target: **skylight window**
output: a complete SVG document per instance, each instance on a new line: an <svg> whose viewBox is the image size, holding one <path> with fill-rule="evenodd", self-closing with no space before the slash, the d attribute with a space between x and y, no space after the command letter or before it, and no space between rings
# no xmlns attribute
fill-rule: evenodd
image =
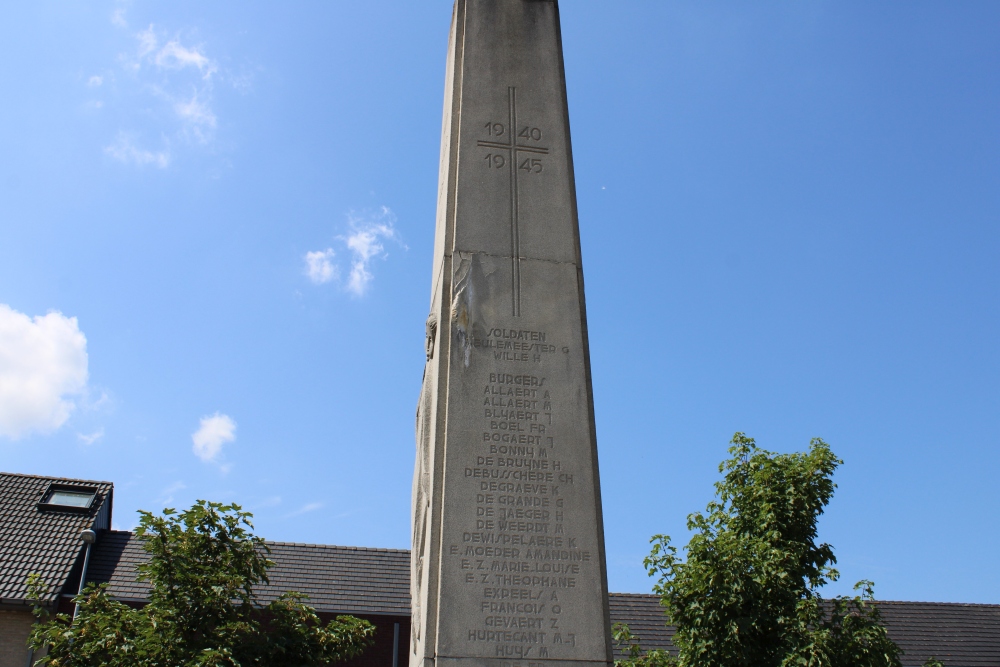
<svg viewBox="0 0 1000 667"><path fill-rule="evenodd" d="M59 510L68 510L85 511L89 510L95 498L97 489L88 487L62 486L52 485L43 496L43 500L39 504L40 509Z"/></svg>
<svg viewBox="0 0 1000 667"><path fill-rule="evenodd" d="M58 490L52 493L48 500L48 504L69 506L73 507L84 508L89 507L94 495L92 492L82 492Z"/></svg>

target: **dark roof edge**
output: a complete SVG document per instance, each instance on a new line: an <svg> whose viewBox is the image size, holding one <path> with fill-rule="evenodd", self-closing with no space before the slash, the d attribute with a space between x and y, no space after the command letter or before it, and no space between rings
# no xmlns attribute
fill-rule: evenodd
<svg viewBox="0 0 1000 667"><path fill-rule="evenodd" d="M908 605L917 604L947 606L955 607L1000 608L1000 604L996 603L943 602L911 600L907 601L901 600L885 600L877 599L873 601L878 604L903 605ZM659 596L651 593L613 592L609 592L609 595L622 597L645 598L658 598ZM827 602L833 598L822 598Z"/></svg>
<svg viewBox="0 0 1000 667"><path fill-rule="evenodd" d="M102 480L95 480L72 478L47 475L38 475L0 471L0 476L5 475L9 476L22 477L47 480L55 480L69 482L76 482L94 484L110 485L113 486L113 482Z"/></svg>
<svg viewBox="0 0 1000 667"><path fill-rule="evenodd" d="M265 543L269 546L289 546L301 548L332 549L349 550L363 552L409 554L409 549L403 549L341 545L306 543L266 540ZM134 536L134 531L113 529L107 531L107 533Z"/></svg>
<svg viewBox="0 0 1000 667"><path fill-rule="evenodd" d="M0 601L0 611L20 611L31 612L35 605L35 602L24 599L12 598L5 598ZM55 608L59 600L59 596L47 602L42 602L39 606L46 609L51 610Z"/></svg>

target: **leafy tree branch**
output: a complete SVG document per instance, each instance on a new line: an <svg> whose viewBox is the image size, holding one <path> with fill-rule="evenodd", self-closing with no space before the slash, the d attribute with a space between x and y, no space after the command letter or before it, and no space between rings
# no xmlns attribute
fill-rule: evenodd
<svg viewBox="0 0 1000 667"><path fill-rule="evenodd" d="M51 617L41 604L47 588L38 576L29 577L29 593L34 601L37 620L28 643L35 650L48 652L34 664L49 667L277 667L285 665L321 666L356 656L373 641L374 627L366 621L342 615L324 625L301 593L288 592L267 604L261 604L257 589L268 582L267 571L275 564L267 557L270 551L263 539L253 534L252 515L237 505L198 501L190 508L180 512L168 508L159 516L143 511L136 534L150 558L138 566L138 579L152 585L146 606L136 609L111 598L105 585L89 585L74 601L80 606L76 618L61 613Z"/></svg>

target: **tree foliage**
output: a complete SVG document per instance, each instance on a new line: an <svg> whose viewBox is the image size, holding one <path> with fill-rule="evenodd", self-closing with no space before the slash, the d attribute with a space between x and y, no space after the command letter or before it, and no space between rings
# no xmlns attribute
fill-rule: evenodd
<svg viewBox="0 0 1000 667"><path fill-rule="evenodd" d="M818 589L839 577L832 546L817 541L817 522L836 489L831 477L841 462L821 439L812 440L808 452L778 455L758 448L753 440L738 432L731 441L730 458L719 466L724 479L716 483L716 497L705 510L688 516L688 528L694 533L686 549L686 559L680 558L668 535L653 536L651 554L643 561L650 575L658 578L653 591L659 595L669 623L677 629L672 641L680 653L676 658L663 652L642 653L628 627L615 627L616 639L629 656L619 664L640 667L900 667L900 650L887 634L874 603L872 583L864 580L856 585L857 596L822 599Z"/></svg>
<svg viewBox="0 0 1000 667"><path fill-rule="evenodd" d="M38 619L28 643L37 651L47 648L47 655L35 663L40 667L264 667L325 665L357 655L371 640L375 628L365 620L342 615L324 625L302 595L291 591L264 605L257 596L257 587L268 582L267 571L273 564L265 541L252 533L251 514L234 505L199 501L186 511L164 510L162 517L143 511L136 535L151 558L139 566L139 579L152 585L147 604L139 610L112 599L105 586L90 586L75 600L79 606L76 618L61 613L51 618L41 606L34 607ZM28 582L36 600L44 594L44 584L35 576Z"/></svg>

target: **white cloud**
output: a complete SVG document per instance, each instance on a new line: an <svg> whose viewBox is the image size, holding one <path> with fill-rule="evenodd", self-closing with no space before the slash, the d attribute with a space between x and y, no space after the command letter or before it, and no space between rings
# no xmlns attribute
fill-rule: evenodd
<svg viewBox="0 0 1000 667"><path fill-rule="evenodd" d="M215 460L221 452L223 444L236 440L236 423L228 416L218 412L213 415L201 418L199 430L192 434L193 451L202 461L211 462Z"/></svg>
<svg viewBox="0 0 1000 667"><path fill-rule="evenodd" d="M218 64L204 53L202 46L184 46L178 36L161 44L161 38L158 34L154 25L150 23L149 27L136 33L137 47L135 60L122 56L131 69L136 70L141 68L143 64L153 67L160 71L178 71L194 67L204 82L210 82L212 76L218 72Z"/></svg>
<svg viewBox="0 0 1000 667"><path fill-rule="evenodd" d="M315 251L307 252L304 258L306 266L305 273L314 284L323 284L339 278L339 268L332 261L335 255L332 247L322 251Z"/></svg>
<svg viewBox="0 0 1000 667"><path fill-rule="evenodd" d="M166 168L170 162L170 155L168 151L150 151L137 147L132 139L126 132L120 132L114 143L104 148L104 152L111 157L121 162L138 166L154 165L160 168Z"/></svg>
<svg viewBox="0 0 1000 667"><path fill-rule="evenodd" d="M217 70L217 65L200 51L199 47L188 48L181 44L177 38L168 42L155 54L154 61L157 66L162 69L182 69L186 67L194 67L198 69L204 79L208 80ZM151 25L148 31L153 31Z"/></svg>
<svg viewBox="0 0 1000 667"><path fill-rule="evenodd" d="M195 92L190 101L176 103L174 107L179 117L197 125L202 125L214 128L216 124L216 117L212 111L205 103L198 100L197 92Z"/></svg>
<svg viewBox="0 0 1000 667"><path fill-rule="evenodd" d="M53 311L43 316L30 317L0 303L0 436L15 440L33 431L48 433L56 430L65 423L76 406L75 399L85 393L88 377L88 360L85 335L79 330L77 320Z"/></svg>
<svg viewBox="0 0 1000 667"><path fill-rule="evenodd" d="M351 216L349 219L352 229L351 233L343 239L352 254L351 270L345 289L359 297L364 295L374 277L371 271L372 260L377 257L386 258L383 241L392 240L399 243L399 238L394 227L395 217L389 209L383 206L377 214L359 217Z"/></svg>
<svg viewBox="0 0 1000 667"><path fill-rule="evenodd" d="M174 109L177 115L200 143L206 143L211 137L211 131L216 125L216 116L207 104L199 100L197 90L189 101L175 102Z"/></svg>
<svg viewBox="0 0 1000 667"><path fill-rule="evenodd" d="M103 77L98 75L93 75L88 80L87 85L91 87L98 87L102 85L103 81Z"/></svg>
<svg viewBox="0 0 1000 667"><path fill-rule="evenodd" d="M141 59L155 51L158 45L158 39L152 24L146 29L135 34L138 41L137 55Z"/></svg>
<svg viewBox="0 0 1000 667"><path fill-rule="evenodd" d="M209 144L219 121L212 105L213 81L219 70L217 62L208 55L203 46L186 44L180 36L169 37L151 23L148 27L135 33L135 52L120 55L122 66L131 74L126 80L138 86L142 97L146 97L141 113L136 116L140 123L150 118L158 119L165 124L160 130L166 136L180 139L186 143ZM105 152L121 162L135 166L154 165L165 169L171 163L171 156L169 150L155 151L140 148L130 137L125 127L111 146L105 147ZM102 83L108 77L91 77L91 86L96 78ZM116 12L114 16L125 16Z"/></svg>
<svg viewBox="0 0 1000 667"><path fill-rule="evenodd" d="M77 436L80 441L86 445L91 445L104 437L105 432L103 427L90 434L77 433Z"/></svg>
<svg viewBox="0 0 1000 667"><path fill-rule="evenodd" d="M385 259L389 256L385 249L385 242L390 240L400 245L405 249L394 226L396 218L390 209L383 206L377 212L360 215L351 213L348 217L350 233L336 238L345 245L351 256L350 267L347 278L341 287L358 298L364 296L374 279L372 268L375 258ZM310 252L305 255L306 267L306 274L314 284L320 284L340 279L340 268L330 260L335 256L332 248L327 250Z"/></svg>

